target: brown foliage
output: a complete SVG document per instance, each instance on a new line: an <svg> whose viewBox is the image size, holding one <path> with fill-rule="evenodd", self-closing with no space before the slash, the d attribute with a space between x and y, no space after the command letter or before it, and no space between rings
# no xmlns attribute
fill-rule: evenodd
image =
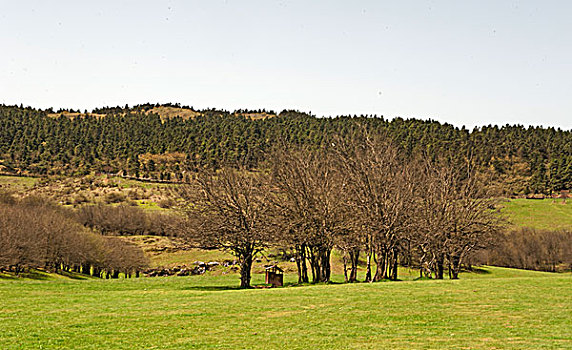
<svg viewBox="0 0 572 350"><path fill-rule="evenodd" d="M161 236L170 235L176 235L181 229L183 225L183 219L175 215L166 214L155 212L148 212L140 208L136 207L121 205L122 206L86 205L78 208L75 213L77 220L82 224L98 231L105 235L157 235Z"/></svg>

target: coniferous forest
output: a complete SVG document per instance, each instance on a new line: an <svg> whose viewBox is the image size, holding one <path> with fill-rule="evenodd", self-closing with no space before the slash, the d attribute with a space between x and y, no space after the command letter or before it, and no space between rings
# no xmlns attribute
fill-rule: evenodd
<svg viewBox="0 0 572 350"><path fill-rule="evenodd" d="M224 164L237 164L252 169L261 167L273 147L290 145L310 147L323 146L337 138L353 138L364 129L373 134L383 134L392 140L406 158L421 154L428 158L445 157L450 161L472 166L493 179L489 184L498 194L511 196L555 193L572 188L572 131L539 127L525 127L521 125L485 126L469 130L431 120L395 118L391 120L376 116L341 116L330 118L318 118L310 114L294 111L239 110L232 112L211 109L198 111L178 104L146 104L132 107L108 107L96 109L90 113L71 110L44 110L20 106L0 106L0 172L10 174L79 176L91 173L103 173L162 181L185 181L185 169L216 168Z"/></svg>

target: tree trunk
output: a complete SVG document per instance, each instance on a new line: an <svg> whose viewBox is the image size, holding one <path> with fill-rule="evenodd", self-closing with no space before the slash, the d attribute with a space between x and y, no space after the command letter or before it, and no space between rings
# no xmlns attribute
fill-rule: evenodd
<svg viewBox="0 0 572 350"><path fill-rule="evenodd" d="M309 256L309 260L312 273L312 283L316 283L319 282L320 278L320 272L321 272L318 266L318 260L312 252L310 252Z"/></svg>
<svg viewBox="0 0 572 350"><path fill-rule="evenodd" d="M298 280L298 284L301 284L302 282L301 262L301 259L299 254L296 254L296 262L297 270Z"/></svg>
<svg viewBox="0 0 572 350"><path fill-rule="evenodd" d="M300 245L295 248L295 256L297 268L298 278L298 284L304 283L308 283L308 275L306 261L306 249L305 245Z"/></svg>
<svg viewBox="0 0 572 350"><path fill-rule="evenodd" d="M397 249L393 249L393 264L391 268L390 277L391 280L397 280L398 272L398 253Z"/></svg>
<svg viewBox="0 0 572 350"><path fill-rule="evenodd" d="M347 257L348 253L346 252L344 252L343 255L343 265L344 277L345 283L348 283L349 281L347 270Z"/></svg>
<svg viewBox="0 0 572 350"><path fill-rule="evenodd" d="M322 251L321 256L322 279L321 282L328 282L330 281L331 273L331 263L330 265L331 249L326 248L325 251Z"/></svg>
<svg viewBox="0 0 572 350"><path fill-rule="evenodd" d="M253 260L253 258L252 253L250 253L240 259L241 276L240 288L249 288L251 287L250 283L251 279L251 271Z"/></svg>
<svg viewBox="0 0 572 350"><path fill-rule="evenodd" d="M85 275L90 275L90 265L86 263L82 263L84 264L81 264L81 273Z"/></svg>
<svg viewBox="0 0 572 350"><path fill-rule="evenodd" d="M364 282L370 282L372 281L371 270L371 264L372 252L371 248L369 249L368 249L366 257L366 273L365 277Z"/></svg>
<svg viewBox="0 0 572 350"><path fill-rule="evenodd" d="M375 261L376 263L376 272L373 278L374 283L375 282L379 281L382 279L387 277L386 269L387 267L386 263L387 261L387 254L381 249L380 248L377 252Z"/></svg>
<svg viewBox="0 0 572 350"><path fill-rule="evenodd" d="M315 283L325 282L329 282L331 273L330 260L331 249L321 246L316 247L312 247L309 250L309 258L313 276L312 277L312 282Z"/></svg>
<svg viewBox="0 0 572 350"><path fill-rule="evenodd" d="M436 279L443 279L444 271L444 256L441 252L439 255L438 253L435 263L436 267L435 271Z"/></svg>
<svg viewBox="0 0 572 350"><path fill-rule="evenodd" d="M357 271L360 251L359 250L360 249L354 249L350 251L351 273L350 271L349 282L352 283L357 281Z"/></svg>
<svg viewBox="0 0 572 350"><path fill-rule="evenodd" d="M450 278L453 279L458 279L458 275L460 271L461 261L460 256L459 256L455 254L450 257Z"/></svg>
<svg viewBox="0 0 572 350"><path fill-rule="evenodd" d="M301 264L301 273L302 283L308 283L309 281L307 264L306 260L307 260L306 250L306 246L302 244L300 252Z"/></svg>
<svg viewBox="0 0 572 350"><path fill-rule="evenodd" d="M308 255L311 268L312 272L312 283L317 283L321 281L321 275L320 260L319 251L320 250L315 247L308 247Z"/></svg>
<svg viewBox="0 0 572 350"><path fill-rule="evenodd" d="M389 279L389 274L388 272L391 267L392 263L392 259L390 251L387 249L385 249L383 254L384 260L383 279Z"/></svg>

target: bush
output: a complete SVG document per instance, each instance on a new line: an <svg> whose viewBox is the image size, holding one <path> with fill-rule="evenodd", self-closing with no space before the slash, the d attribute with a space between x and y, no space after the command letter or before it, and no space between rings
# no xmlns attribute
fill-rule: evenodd
<svg viewBox="0 0 572 350"><path fill-rule="evenodd" d="M110 204L116 203L120 203L125 202L126 198L127 198L126 195L121 192L113 191L115 192L111 192L105 195L104 199L105 203Z"/></svg>
<svg viewBox="0 0 572 350"><path fill-rule="evenodd" d="M138 207L124 205L116 206L94 205L96 206L86 205L79 208L76 212L77 220L82 224L90 228L95 229L105 235L176 235L179 230L183 227L182 218L174 215L159 213L148 212Z"/></svg>
<svg viewBox="0 0 572 350"><path fill-rule="evenodd" d="M168 199L163 199L158 201L157 204L160 208L168 209L173 207L176 205L176 201L171 198L166 198Z"/></svg>

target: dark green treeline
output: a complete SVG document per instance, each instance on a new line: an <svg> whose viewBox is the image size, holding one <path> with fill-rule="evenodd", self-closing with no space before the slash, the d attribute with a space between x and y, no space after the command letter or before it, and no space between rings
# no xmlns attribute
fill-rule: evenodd
<svg viewBox="0 0 572 350"><path fill-rule="evenodd" d="M156 106L148 104L129 108L102 108L92 112L106 114L104 118L88 115L72 118L65 116L47 116L49 111L13 106L0 106L0 171L4 173L47 175L84 175L92 172L120 174L137 177L176 181L184 179L183 169L198 167L216 167L225 162L239 162L251 168L259 167L270 149L275 146L286 147L290 144L305 145L312 147L323 146L339 137L351 138L365 128L372 133L384 133L395 141L405 155L423 154L428 157L447 157L455 161L471 164L492 175L498 187L506 194L549 193L572 188L572 132L551 128L512 126L485 126L471 131L430 120L406 119L397 118L392 120L369 116L342 116L334 118L319 118L295 111L284 111L269 118L252 120L241 114L260 111L237 111L233 113L215 110L199 111L201 116L185 120L179 117L163 118L147 111Z"/></svg>

